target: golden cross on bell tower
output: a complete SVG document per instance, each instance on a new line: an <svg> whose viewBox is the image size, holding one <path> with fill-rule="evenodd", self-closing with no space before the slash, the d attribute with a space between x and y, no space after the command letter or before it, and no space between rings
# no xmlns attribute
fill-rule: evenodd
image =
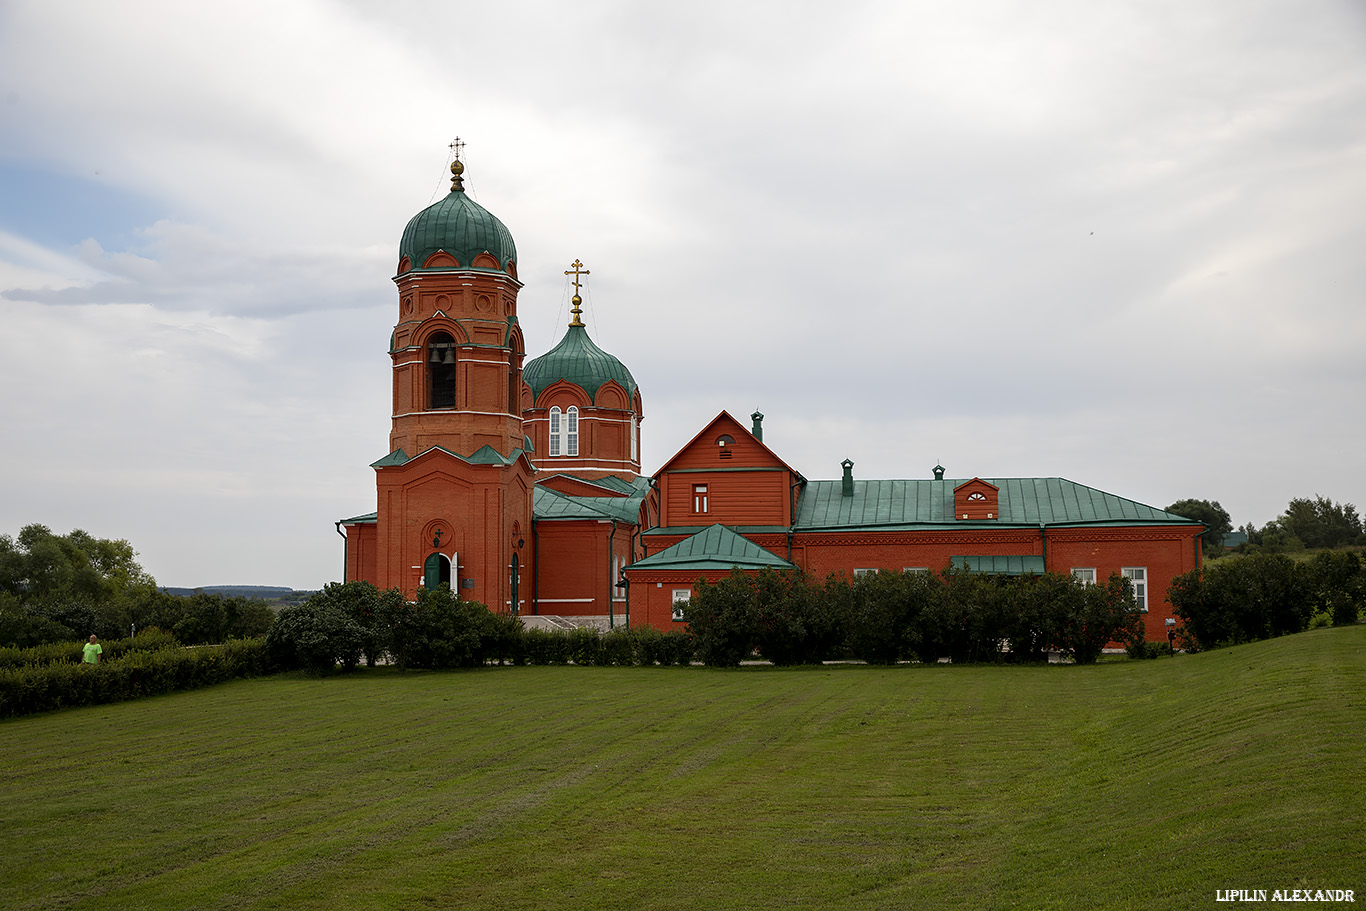
<svg viewBox="0 0 1366 911"><path fill-rule="evenodd" d="M572 265L572 270L565 270L564 275L574 275L575 294L572 299L572 309L573 319L569 326L584 326L580 318L582 310L581 308L582 300L579 294L581 276L592 274L589 270L583 269L583 265L577 258Z"/></svg>
<svg viewBox="0 0 1366 911"><path fill-rule="evenodd" d="M465 144L458 136L450 143L449 148L453 154L453 160L450 166L452 177L451 191L463 191L463 176L464 166L460 159Z"/></svg>

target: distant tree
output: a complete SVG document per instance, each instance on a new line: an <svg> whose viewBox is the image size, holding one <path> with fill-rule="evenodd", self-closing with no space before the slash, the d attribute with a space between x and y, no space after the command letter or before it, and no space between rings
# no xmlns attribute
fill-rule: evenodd
<svg viewBox="0 0 1366 911"><path fill-rule="evenodd" d="M1313 498L1297 498L1290 501L1285 512L1268 527L1297 540L1309 548L1333 548L1356 542L1363 537L1363 525L1354 505L1335 503L1327 498L1317 495Z"/></svg>
<svg viewBox="0 0 1366 911"><path fill-rule="evenodd" d="M1224 538L1233 528L1230 516L1217 501L1211 501L1195 499L1182 499L1165 508L1167 512L1201 522L1207 527L1203 540L1203 548L1206 556L1215 556L1223 553Z"/></svg>
<svg viewBox="0 0 1366 911"><path fill-rule="evenodd" d="M44 525L34 524L24 527L15 538L0 534L0 592L9 597L0 600L6 618L0 623L8 640L68 638L83 638L93 632L104 636L127 630L115 619L121 601L132 591L155 584L137 562L133 547L125 540L100 539L78 529L66 535L57 535Z"/></svg>

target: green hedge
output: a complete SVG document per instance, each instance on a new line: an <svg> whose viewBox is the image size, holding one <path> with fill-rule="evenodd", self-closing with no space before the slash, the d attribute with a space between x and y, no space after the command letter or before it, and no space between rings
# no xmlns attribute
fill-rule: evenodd
<svg viewBox="0 0 1366 911"><path fill-rule="evenodd" d="M55 662L78 663L82 661L85 641L70 642L56 642L25 648L0 647L0 668ZM131 651L154 651L167 648L177 648L181 644L172 634L153 628L140 633L137 637L103 642L102 663L115 660Z"/></svg>
<svg viewBox="0 0 1366 911"><path fill-rule="evenodd" d="M0 668L0 717L12 717L63 708L121 701L224 682L238 678L262 675L270 671L263 639L234 640L225 645L128 651L118 659L92 665L56 660L43 664L32 663Z"/></svg>

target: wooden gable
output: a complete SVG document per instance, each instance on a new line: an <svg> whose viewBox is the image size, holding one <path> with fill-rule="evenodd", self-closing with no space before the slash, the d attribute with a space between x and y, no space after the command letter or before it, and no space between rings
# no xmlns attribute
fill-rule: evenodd
<svg viewBox="0 0 1366 911"><path fill-rule="evenodd" d="M667 527L703 527L718 523L735 526L775 526L791 524L793 504L792 485L802 478L745 427L724 410L661 468L657 475L660 494L660 525Z"/></svg>
<svg viewBox="0 0 1366 911"><path fill-rule="evenodd" d="M999 518L999 488L994 485L979 478L974 478L954 488L954 517L959 520L994 520Z"/></svg>

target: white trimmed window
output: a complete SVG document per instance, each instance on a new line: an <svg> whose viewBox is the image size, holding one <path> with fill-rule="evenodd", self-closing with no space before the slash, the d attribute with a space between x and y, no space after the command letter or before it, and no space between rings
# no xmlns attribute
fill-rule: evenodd
<svg viewBox="0 0 1366 911"><path fill-rule="evenodd" d="M904 567L902 572L911 573L929 573L929 567L919 566L914 567Z"/></svg>
<svg viewBox="0 0 1366 911"><path fill-rule="evenodd" d="M1074 579L1084 585L1092 585L1096 584L1096 572L1095 568L1074 568L1071 569L1071 574Z"/></svg>
<svg viewBox="0 0 1366 911"><path fill-rule="evenodd" d="M691 597L691 589L674 589L672 592L672 620L676 622L686 622L685 613L685 609Z"/></svg>
<svg viewBox="0 0 1366 911"><path fill-rule="evenodd" d="M620 587L616 584L622 579L622 572L625 565L626 557L621 555L614 557L613 564L613 575L611 581L614 601L626 601L626 591L624 587Z"/></svg>
<svg viewBox="0 0 1366 911"><path fill-rule="evenodd" d="M1125 567L1121 569L1121 576L1131 581L1135 600L1142 612L1148 612L1147 586L1146 567Z"/></svg>
<svg viewBox="0 0 1366 911"><path fill-rule="evenodd" d="M550 409L549 420L549 442L548 455L554 457L560 455L562 450L561 440L562 426L562 415L560 407L556 406Z"/></svg>
<svg viewBox="0 0 1366 911"><path fill-rule="evenodd" d="M862 576L875 574L878 572L877 568L854 568L853 573L855 578L862 577Z"/></svg>
<svg viewBox="0 0 1366 911"><path fill-rule="evenodd" d="M566 455L576 457L579 453L579 414L577 406L570 406L567 411L567 436Z"/></svg>
<svg viewBox="0 0 1366 911"><path fill-rule="evenodd" d="M632 413L630 424L630 459L633 463L638 460L639 443L638 428L638 419L636 415Z"/></svg>
<svg viewBox="0 0 1366 911"><path fill-rule="evenodd" d="M704 484L699 485L693 485L693 489L694 503L693 512L699 514L704 514L708 512L708 487Z"/></svg>

